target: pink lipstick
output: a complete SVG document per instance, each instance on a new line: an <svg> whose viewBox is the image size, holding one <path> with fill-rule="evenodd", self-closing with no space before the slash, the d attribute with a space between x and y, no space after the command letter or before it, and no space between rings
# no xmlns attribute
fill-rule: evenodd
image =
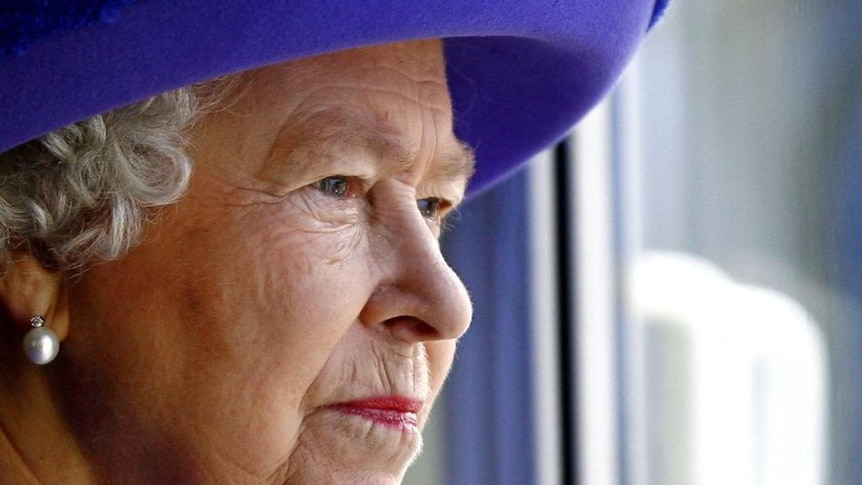
<svg viewBox="0 0 862 485"><path fill-rule="evenodd" d="M424 405L421 401L399 396L385 396L340 403L332 406L333 409L345 414L362 417L383 426L400 430L415 429L418 425L418 413Z"/></svg>

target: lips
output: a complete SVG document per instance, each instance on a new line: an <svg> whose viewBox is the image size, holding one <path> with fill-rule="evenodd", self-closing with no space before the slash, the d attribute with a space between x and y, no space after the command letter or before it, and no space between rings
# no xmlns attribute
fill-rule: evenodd
<svg viewBox="0 0 862 485"><path fill-rule="evenodd" d="M385 396L358 400L335 404L330 408L344 414L364 418L382 426L404 431L418 428L418 413L423 407L422 401L399 396Z"/></svg>

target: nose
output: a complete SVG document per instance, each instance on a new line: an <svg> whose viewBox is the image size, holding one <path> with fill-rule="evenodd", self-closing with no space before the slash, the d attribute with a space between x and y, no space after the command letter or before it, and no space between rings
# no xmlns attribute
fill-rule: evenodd
<svg viewBox="0 0 862 485"><path fill-rule="evenodd" d="M377 286L360 315L360 320L367 324L380 324L386 327L395 338L405 341L424 341L456 339L466 331L472 318L472 305L467 291L463 283L454 271L444 260L438 240L417 208L414 201L410 200L408 206L387 212L387 217L378 217L373 229L372 250L381 275Z"/></svg>

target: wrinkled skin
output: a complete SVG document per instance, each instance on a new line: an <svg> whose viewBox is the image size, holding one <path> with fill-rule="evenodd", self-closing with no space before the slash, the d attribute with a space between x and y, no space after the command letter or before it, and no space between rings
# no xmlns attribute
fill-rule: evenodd
<svg viewBox="0 0 862 485"><path fill-rule="evenodd" d="M207 117L189 134L195 171L188 194L179 203L162 210L140 245L118 261L95 264L74 284L61 283L50 312L55 321L68 321L60 359L43 373L65 433L75 438L69 455L84 457L70 468L107 483L398 483L422 445L420 432L452 363L457 339L469 326L472 308L463 285L442 258L438 243L441 220L462 198L471 168L470 153L455 139L440 42L430 41L362 49L270 67L246 74L224 108ZM346 413L338 404L382 396L406 398L420 406L415 418L395 427L358 413ZM44 471L34 470L33 475L51 481Z"/></svg>

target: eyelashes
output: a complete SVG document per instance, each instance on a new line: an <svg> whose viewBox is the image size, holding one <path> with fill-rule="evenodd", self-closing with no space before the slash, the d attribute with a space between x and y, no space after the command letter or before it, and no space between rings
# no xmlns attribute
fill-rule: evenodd
<svg viewBox="0 0 862 485"><path fill-rule="evenodd" d="M344 198L350 195L350 180L345 176L329 176L315 182L314 185L317 190L330 197L337 198Z"/></svg>
<svg viewBox="0 0 862 485"><path fill-rule="evenodd" d="M342 175L326 176L312 184L314 188L325 196L333 199L340 200L363 197L366 191L365 184L357 177ZM428 197L416 200L417 209L422 217L436 224L441 224L444 216L453 205L450 201L439 197Z"/></svg>

